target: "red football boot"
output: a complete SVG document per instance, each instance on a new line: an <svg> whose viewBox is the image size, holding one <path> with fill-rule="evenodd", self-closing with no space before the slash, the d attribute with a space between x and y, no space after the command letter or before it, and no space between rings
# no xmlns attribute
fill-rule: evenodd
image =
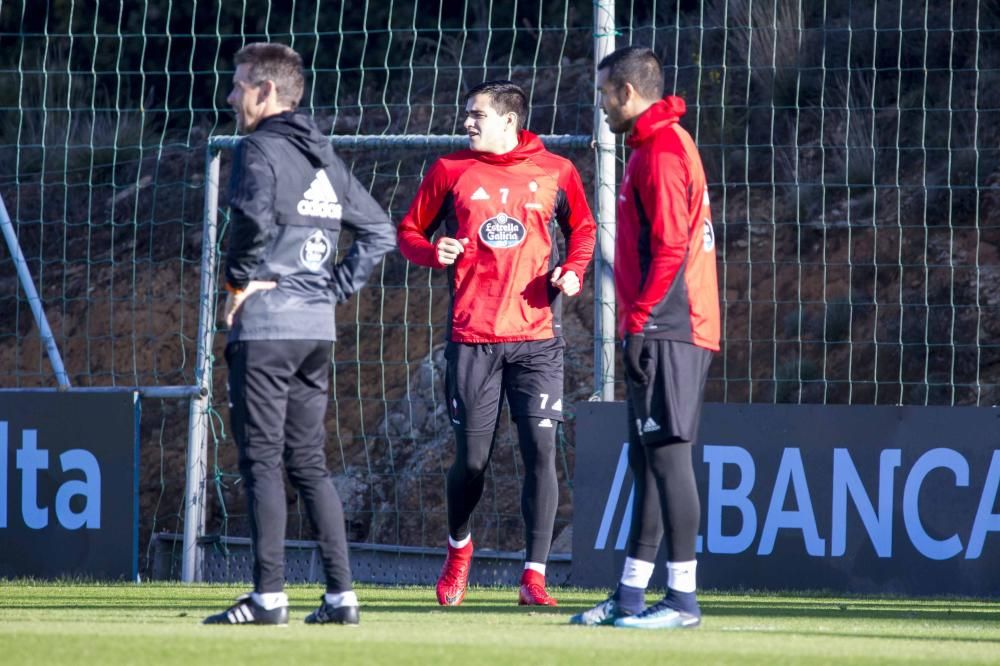
<svg viewBox="0 0 1000 666"><path fill-rule="evenodd" d="M545 579L544 575L536 571L529 569L525 569L522 575L519 596L519 605L558 606L557 601L547 593L545 586Z"/></svg>
<svg viewBox="0 0 1000 666"><path fill-rule="evenodd" d="M473 546L471 539L463 548L455 548L448 544L447 556L436 585L437 598L440 605L451 606L459 606L465 597L473 553Z"/></svg>

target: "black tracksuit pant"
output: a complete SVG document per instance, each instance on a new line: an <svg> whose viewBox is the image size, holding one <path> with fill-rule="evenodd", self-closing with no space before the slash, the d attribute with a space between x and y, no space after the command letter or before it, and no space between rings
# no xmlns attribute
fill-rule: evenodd
<svg viewBox="0 0 1000 666"><path fill-rule="evenodd" d="M284 581L284 543L287 519L286 497L282 469L286 470L292 484L301 496L318 541L328 592L342 592L352 589L343 507L326 465L324 417L328 400L329 369L332 342L319 340L233 341L225 348L229 372L229 395L232 430L239 449L239 467L246 488L254 557L253 575L255 591L261 593L282 592Z"/></svg>

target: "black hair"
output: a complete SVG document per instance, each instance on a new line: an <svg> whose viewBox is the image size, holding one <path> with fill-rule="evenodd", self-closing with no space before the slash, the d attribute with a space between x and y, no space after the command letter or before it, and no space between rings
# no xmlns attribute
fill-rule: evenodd
<svg viewBox="0 0 1000 666"><path fill-rule="evenodd" d="M523 129L528 110L528 103L526 95L521 87L509 80L494 80L483 82L470 90L466 95L464 100L465 104L476 95L487 95L490 99L490 105L501 115L511 112L515 113L517 117L517 130Z"/></svg>
<svg viewBox="0 0 1000 666"><path fill-rule="evenodd" d="M649 47L629 46L617 50L603 58L598 65L598 70L607 70L607 81L619 90L626 82L630 83L639 95L648 100L659 100L664 93L662 61Z"/></svg>
<svg viewBox="0 0 1000 666"><path fill-rule="evenodd" d="M237 66L243 64L249 64L249 78L255 86L269 80L275 84L278 103L293 109L297 108L304 91L304 79L302 57L295 51L284 44L259 42L246 45L235 54L234 61Z"/></svg>

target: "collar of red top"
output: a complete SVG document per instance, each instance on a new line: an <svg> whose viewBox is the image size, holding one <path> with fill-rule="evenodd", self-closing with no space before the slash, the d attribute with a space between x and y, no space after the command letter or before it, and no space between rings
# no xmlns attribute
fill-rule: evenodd
<svg viewBox="0 0 1000 666"><path fill-rule="evenodd" d="M686 113L686 105L683 99L672 95L668 95L651 106L638 117L627 139L628 145L634 148L647 140L665 127L676 123L680 117Z"/></svg>
<svg viewBox="0 0 1000 666"><path fill-rule="evenodd" d="M538 136L527 130L520 130L518 137L518 144L514 149L506 153L500 154L469 150L461 151L482 162L497 165L507 165L520 162L545 150L544 146Z"/></svg>

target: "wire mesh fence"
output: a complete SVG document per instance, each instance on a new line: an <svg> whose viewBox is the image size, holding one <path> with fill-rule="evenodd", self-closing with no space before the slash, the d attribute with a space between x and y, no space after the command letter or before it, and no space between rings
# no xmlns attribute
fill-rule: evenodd
<svg viewBox="0 0 1000 666"><path fill-rule="evenodd" d="M708 378L709 401L841 404L992 405L998 401L1000 130L998 10L994 2L715 0L704 2L465 2L167 3L65 0L41 3L0 2L0 69L9 84L0 89L0 187L74 386L147 386L193 384L197 336L206 142L235 130L226 102L236 49L251 40L289 43L306 58L308 85L303 103L332 138L355 137L337 148L361 180L398 221L430 163L449 148L415 139L458 132L463 92L486 78L510 78L528 90L532 109L527 126L538 134L584 136L594 133L594 13L613 7L617 44L649 44L664 58L666 88L688 101L683 123L697 139L705 162L718 232L725 340ZM394 253L358 297L341 306L328 419L330 464L347 507L351 539L371 543L436 547L444 541L444 478L453 447L440 396L441 357L448 294L444 275L413 266ZM144 553L154 532L182 530L187 407L179 402L147 400L143 403L141 490ZM51 371L9 257L0 253L0 384L7 388L53 385ZM222 328L215 333L210 448L209 532L245 536L245 509L228 432ZM561 436L559 534L570 524L573 445L572 401L594 393L594 282L587 277L584 294L566 307L568 422ZM506 551L522 548L518 499L522 462L505 421L474 530L483 545ZM553 147L575 161L586 184L597 187L594 153L588 147ZM303 514L290 493L290 539L311 536ZM413 138L371 143L365 139L387 135ZM225 197L219 203L224 241Z"/></svg>

